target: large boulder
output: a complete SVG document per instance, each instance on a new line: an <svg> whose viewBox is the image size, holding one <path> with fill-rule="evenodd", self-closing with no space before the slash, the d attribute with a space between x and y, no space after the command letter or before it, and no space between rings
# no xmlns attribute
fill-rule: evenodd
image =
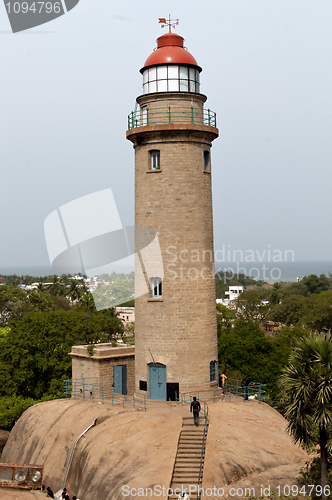
<svg viewBox="0 0 332 500"><path fill-rule="evenodd" d="M97 418L97 425L89 430L78 443L66 485L71 496L75 495L81 500L136 499L143 490L157 486L168 488L171 480L178 440L182 425L182 416L189 415L189 406L171 407L164 402L149 403L147 412L128 407L110 406L70 400L59 400L38 404L28 409L17 422L4 449L2 462L44 465L45 477L44 483L55 491L60 489L74 441ZM236 401L209 403L210 424L208 432L202 489L223 488L225 493L234 498L245 497L245 486L255 488L256 497L260 497L260 487L296 484L300 468L304 466L308 456L299 446L295 446L286 431L286 421L277 411L265 404L252 401L245 403L240 398ZM215 495L209 491L210 498L219 498L218 491ZM228 492L231 487L235 488L235 495ZM237 495L236 491L241 492L242 487L244 495ZM158 498L167 498L162 493ZM128 494L130 488L136 488Z"/></svg>

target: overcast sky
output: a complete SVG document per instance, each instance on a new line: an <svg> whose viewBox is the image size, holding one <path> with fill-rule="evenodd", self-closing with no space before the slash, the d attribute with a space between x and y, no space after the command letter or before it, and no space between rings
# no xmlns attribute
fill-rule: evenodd
<svg viewBox="0 0 332 500"><path fill-rule="evenodd" d="M4 5L0 5L0 52L1 84L0 103L1 181L0 203L1 219L0 267L18 265L44 265L49 263L44 234L44 220L54 209L77 198L107 188L112 188L123 225L134 223L134 150L125 137L128 113L134 109L136 97L142 93L142 77L139 70L156 45L155 39L165 32L158 23L158 17L172 16L181 20L176 32L185 38L185 45L203 69L201 76L201 90L208 98L206 106L216 112L220 137L214 141L212 151L214 226L215 249L250 250L294 250L295 260L331 260L332 236L330 228L331 213L332 159L332 0L180 0L129 0L122 2L107 0L80 0L79 4L67 14L49 23L25 32L12 34Z"/></svg>

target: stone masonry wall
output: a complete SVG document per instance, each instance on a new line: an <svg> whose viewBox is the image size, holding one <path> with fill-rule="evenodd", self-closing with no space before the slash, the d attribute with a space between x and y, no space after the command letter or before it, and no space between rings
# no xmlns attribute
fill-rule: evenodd
<svg viewBox="0 0 332 500"><path fill-rule="evenodd" d="M204 151L210 151L211 142L217 135L217 129L197 125L193 127L167 127L163 130L159 127L142 127L131 136L127 133L135 145L135 225L152 227L157 233L164 262L162 299L153 299L150 292L138 297L135 292L135 361L136 391L140 380L148 381L148 365L153 361L166 365L167 382L178 382L180 392L216 387L216 383L210 384L210 362L217 359L217 338L214 271L211 173L203 170ZM160 150L160 170L150 170L150 150ZM139 273L135 268L135 290L144 286L147 276Z"/></svg>

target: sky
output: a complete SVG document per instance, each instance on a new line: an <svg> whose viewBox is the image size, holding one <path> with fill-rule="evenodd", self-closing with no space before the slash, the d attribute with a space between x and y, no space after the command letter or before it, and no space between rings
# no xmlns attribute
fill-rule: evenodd
<svg viewBox="0 0 332 500"><path fill-rule="evenodd" d="M216 112L219 135L212 148L212 171L215 250L251 252L279 252L283 259L306 260L331 260L332 236L330 231L332 170L332 98L332 4L331 0L180 0L151 0L116 2L109 0L80 0L76 7L61 17L39 27L12 34L4 4L0 6L0 56L1 78L0 107L1 175L0 207L1 219L0 270L5 266L48 265L49 261L44 234L44 221L54 210L80 197L111 187L123 226L134 224L134 149L125 137L128 114L134 109L136 97L142 93L142 75L138 72L156 45L156 38L166 32L157 21L159 17L179 18L180 22L175 31L185 38L185 45L203 69L201 76L201 92L208 97L206 106Z"/></svg>

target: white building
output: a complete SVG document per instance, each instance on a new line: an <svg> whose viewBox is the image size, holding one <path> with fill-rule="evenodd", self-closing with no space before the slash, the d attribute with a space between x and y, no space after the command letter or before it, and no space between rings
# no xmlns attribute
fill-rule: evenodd
<svg viewBox="0 0 332 500"><path fill-rule="evenodd" d="M216 303L221 304L227 306L229 305L229 303L237 299L242 292L243 294L243 286L229 286L229 290L224 293L229 296L229 298L221 299L216 299Z"/></svg>

